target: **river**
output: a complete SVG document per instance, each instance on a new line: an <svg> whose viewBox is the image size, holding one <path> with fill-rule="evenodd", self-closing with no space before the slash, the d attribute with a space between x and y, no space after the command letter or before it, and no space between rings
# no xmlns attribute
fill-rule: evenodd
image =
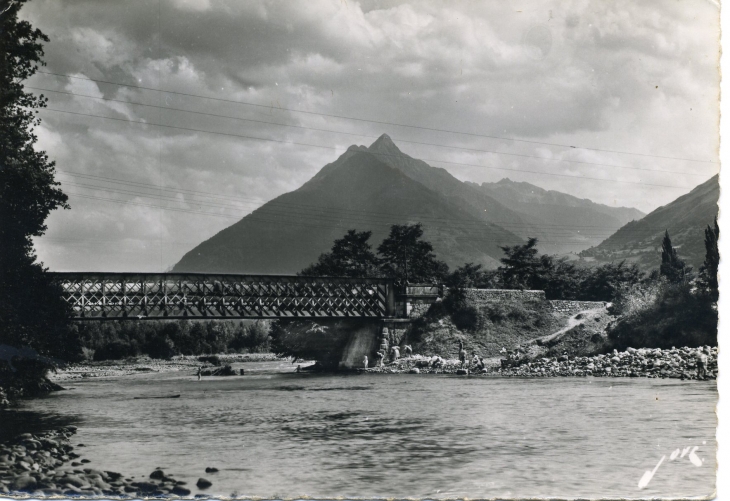
<svg viewBox="0 0 730 501"><path fill-rule="evenodd" d="M202 476L214 483L205 493L217 495L280 497L426 497L430 498L553 497L686 497L711 495L715 480L715 439L717 390L715 382L706 382L634 378L559 378L531 379L421 375L335 375L295 374L286 362L244 364L247 376L198 380L184 372L148 373L111 379L91 379L65 383L69 390L25 402L20 408L4 412L5 430L37 431L66 423L80 427L71 444L85 444L76 450L96 468L117 471L141 480L158 467L184 481L197 493L195 482ZM664 455L664 460L645 489L636 486L645 471L653 469ZM176 399L136 398L181 394ZM205 474L205 467L219 468L219 473ZM695 448L696 466L686 448Z"/></svg>

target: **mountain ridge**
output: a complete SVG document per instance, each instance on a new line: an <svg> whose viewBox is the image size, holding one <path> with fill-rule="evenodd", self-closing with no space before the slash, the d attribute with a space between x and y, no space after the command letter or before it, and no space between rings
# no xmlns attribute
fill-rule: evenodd
<svg viewBox="0 0 730 501"><path fill-rule="evenodd" d="M387 235L390 225L422 222L425 236L433 245L437 256L452 267L472 261L493 269L504 254L500 247L524 242L527 236L535 236L549 242L551 231L540 217L525 211L514 210L478 185L460 181L445 169L434 167L401 151L386 133L369 146L353 145L335 160L327 164L296 190L282 194L189 251L173 268L176 272L295 273L313 262L349 229L373 231L371 242L374 248ZM619 228L620 224L610 215L600 217ZM597 243L578 236L585 248ZM565 208L579 218L584 209Z"/></svg>
<svg viewBox="0 0 730 501"><path fill-rule="evenodd" d="M657 208L638 221L634 221L623 226L599 245L581 252L580 256L585 259L601 262L615 261L624 259L635 263L646 271L658 268L661 261L661 242L665 231L669 232L673 245L677 250L680 257L697 270L703 263L705 254L704 241L704 229L713 222L719 211L718 204L720 188L717 174L694 188L688 193L663 206Z"/></svg>

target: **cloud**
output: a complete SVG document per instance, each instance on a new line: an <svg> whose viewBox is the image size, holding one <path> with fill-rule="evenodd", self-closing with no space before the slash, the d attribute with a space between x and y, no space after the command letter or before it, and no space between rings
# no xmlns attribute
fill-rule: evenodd
<svg viewBox="0 0 730 501"><path fill-rule="evenodd" d="M204 240L266 200L297 188L351 144L369 144L373 137L387 131L409 155L478 166L433 162L462 179L478 182L495 181L506 176L604 203L631 206L647 211L672 200L683 191L648 184L672 184L690 188L715 173L718 165L618 153L631 152L668 157L717 160L719 10L712 3L652 2L574 0L520 3L371 0L356 2L308 1L166 0L159 3L97 2L93 0L33 0L21 13L52 38L46 49L47 71L81 78L38 75L31 83L41 88L137 103L132 104L49 93L51 108L116 119L44 112L39 138L62 171L93 175L83 183L148 194L155 197L69 186L68 192L168 207L174 211L71 196L74 210L51 216L49 237L109 241L104 251L127 253L117 259L98 257L98 265L129 269L161 269L173 263L193 245L169 242ZM50 266L84 269L92 252L70 244L65 256L61 240L38 251ZM647 184L603 183L547 174L586 176ZM470 135L411 129L389 123L466 132ZM650 170L632 170L562 161L577 160ZM413 144L407 140L481 150L485 152ZM136 185L105 183L103 177L131 181ZM381 122L354 121L336 117L357 117ZM79 178L65 176L63 182L80 184ZM536 143L586 146L577 149ZM127 86L81 80L86 77ZM202 99L191 95L217 97L227 101ZM166 193L146 186L180 190ZM143 246L147 237L159 244ZM693 172L695 176L660 171Z"/></svg>

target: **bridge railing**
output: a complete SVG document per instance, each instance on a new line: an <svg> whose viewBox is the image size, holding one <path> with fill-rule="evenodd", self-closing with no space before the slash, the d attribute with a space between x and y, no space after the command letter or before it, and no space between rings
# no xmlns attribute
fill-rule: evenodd
<svg viewBox="0 0 730 501"><path fill-rule="evenodd" d="M54 279L60 286L77 319L84 320L95 320L133 318L173 319L180 318L236 318L353 317L391 317L396 315L393 283L386 279L283 276L267 275L143 273L53 273Z"/></svg>

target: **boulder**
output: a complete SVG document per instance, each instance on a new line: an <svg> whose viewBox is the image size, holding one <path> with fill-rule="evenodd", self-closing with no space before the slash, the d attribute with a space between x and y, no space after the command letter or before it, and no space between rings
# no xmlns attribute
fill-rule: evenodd
<svg viewBox="0 0 730 501"><path fill-rule="evenodd" d="M196 484L196 486L200 489L206 489L212 486L212 482L204 478L199 478Z"/></svg>
<svg viewBox="0 0 730 501"><path fill-rule="evenodd" d="M61 480L64 484L71 485L75 487L80 488L81 486L86 484L85 480L78 476L73 474L69 474L64 476Z"/></svg>
<svg viewBox="0 0 730 501"><path fill-rule="evenodd" d="M171 489L171 493L178 496L189 496L192 492L188 489L180 486L176 486Z"/></svg>
<svg viewBox="0 0 730 501"><path fill-rule="evenodd" d="M35 478L29 475L22 475L16 478L15 478L10 487L11 490L16 491L27 491L34 490L37 486L37 482Z"/></svg>
<svg viewBox="0 0 730 501"><path fill-rule="evenodd" d="M206 467L205 472L208 473L217 473L219 470L217 468L213 467Z"/></svg>

